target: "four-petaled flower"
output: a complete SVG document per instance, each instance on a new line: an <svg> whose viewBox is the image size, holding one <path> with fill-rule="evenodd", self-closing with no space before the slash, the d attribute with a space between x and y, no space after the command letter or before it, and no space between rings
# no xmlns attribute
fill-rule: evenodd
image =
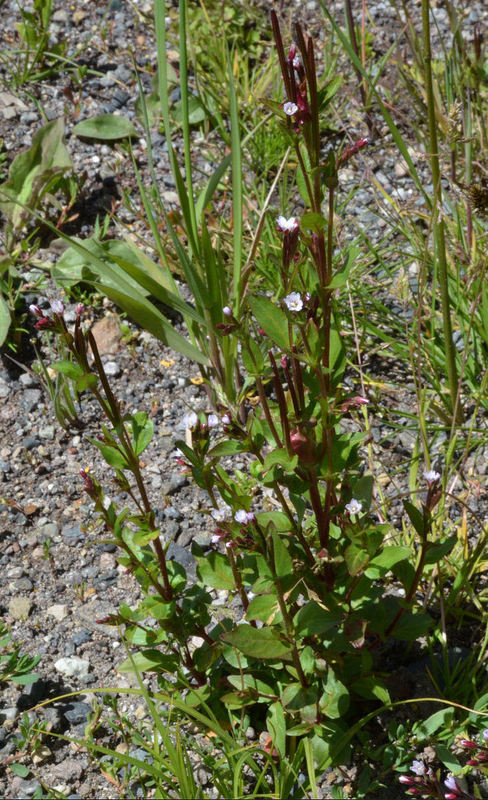
<svg viewBox="0 0 488 800"><path fill-rule="evenodd" d="M351 515L360 513L362 509L362 503L353 497L350 502L345 505L345 508Z"/></svg>
<svg viewBox="0 0 488 800"><path fill-rule="evenodd" d="M55 300L50 303L50 305L52 310L54 314L62 315L64 311L64 305L62 301L60 300Z"/></svg>
<svg viewBox="0 0 488 800"><path fill-rule="evenodd" d="M183 416L182 420L182 424L185 429L192 429L198 424L199 420L197 414L194 412L189 412Z"/></svg>
<svg viewBox="0 0 488 800"><path fill-rule="evenodd" d="M422 776L427 773L427 769L423 761L418 760L414 760L412 763L410 768L412 772L418 776Z"/></svg>
<svg viewBox="0 0 488 800"><path fill-rule="evenodd" d="M298 229L299 225L297 218L293 217L287 218L282 215L279 215L276 221L279 230L283 232L288 233L293 232Z"/></svg>
<svg viewBox="0 0 488 800"><path fill-rule="evenodd" d="M219 423L219 419L217 415L213 414L209 414L209 415L207 419L207 426L208 428L212 428L216 427Z"/></svg>
<svg viewBox="0 0 488 800"><path fill-rule="evenodd" d="M434 470L430 470L423 473L423 476L429 487L430 486L431 486L437 482L441 477L440 473L439 473Z"/></svg>
<svg viewBox="0 0 488 800"><path fill-rule="evenodd" d="M287 307L290 311L298 312L302 310L303 306L303 302L301 296L298 292L292 292L284 298L284 302Z"/></svg>
<svg viewBox="0 0 488 800"><path fill-rule="evenodd" d="M285 102L283 107L284 113L288 116L293 116L297 113L299 109L296 103L288 101L289 102Z"/></svg>
<svg viewBox="0 0 488 800"><path fill-rule="evenodd" d="M243 509L239 509L234 515L234 520L240 524L247 524L251 523L255 521L255 516L252 512L248 512Z"/></svg>
<svg viewBox="0 0 488 800"><path fill-rule="evenodd" d="M445 781L444 779L444 784L450 791L444 795L445 800L457 800L457 798L461 798L465 795L462 790L456 781L453 775L450 775Z"/></svg>

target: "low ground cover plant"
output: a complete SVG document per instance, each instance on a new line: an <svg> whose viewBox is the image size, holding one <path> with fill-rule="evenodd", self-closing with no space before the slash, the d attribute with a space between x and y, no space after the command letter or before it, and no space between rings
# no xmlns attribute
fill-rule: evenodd
<svg viewBox="0 0 488 800"><path fill-rule="evenodd" d="M180 78L185 180L171 143L164 4L156 3L159 103L181 210L167 213L156 190L139 189L160 260L152 261L127 240L120 246L71 239L57 272L59 283L69 286L69 266L77 256L80 276L116 302L151 332L198 363L209 401L206 412L188 411L174 458L208 498L207 515L214 532L210 548L192 545L197 579L167 555L169 547L146 489L140 457L153 438L153 423L146 410L126 413L108 377L79 302L73 327L67 326L63 301L53 301L50 312L32 305L36 326L62 356L51 366L71 388L64 400L90 394L101 410L99 437L91 439L113 472L112 489L87 467L81 473L84 489L95 505L103 535L118 546L120 562L140 583L142 598L136 608L124 604L102 623L119 627L128 652L118 671L135 673L154 726L138 728L119 714L109 686L103 690L113 725L149 757L114 752L96 742L103 708L96 705L84 742L93 753L110 757L105 769L122 794L140 785L159 796L201 797L188 754L190 722L203 736L211 732L216 746L195 742L222 796L316 797L318 777L329 767L343 765L359 754L381 766L379 779L367 764L360 772L355 790L360 797L378 788L384 776L396 769L410 795L441 798L482 797L480 787L464 782L470 769L485 770L485 734L468 738L468 724L481 726L486 704L483 639L469 665L473 679L466 686L449 661L447 625L462 618L467 600L476 623L483 605L473 589L482 570L486 525L476 518L478 542L468 542L466 501L460 525L449 520L452 475L463 466L474 441L483 394L468 399L463 388L486 382L486 368L474 363L466 345L473 330L481 360L486 346L486 301L480 275L461 283L462 257L476 259L476 223L460 208L458 227L467 224L464 253L449 260L442 188L432 72L424 70L432 192L426 192L387 105L379 95L356 30L331 26L357 72L368 134L338 143L325 131L341 81L327 69L318 75L314 42L297 23L293 40L284 41L276 13L270 14L281 88L265 104L283 140L283 159L263 200L252 237L242 230L251 188L241 179L246 138L240 123L231 50L218 78L230 86L225 116L220 114L216 95L196 106L224 130L230 150L195 200L191 158L191 129L186 48L186 3L180 3ZM389 309L354 286L372 262L383 267L390 253L338 235L337 211L342 202L341 173L373 143L373 100L423 194L428 222L423 236L402 220L395 229L410 257L422 261L421 277L413 292L416 345L396 342L381 317ZM362 346L387 340L415 376L417 441L409 468L408 489L401 490L402 521L389 521L389 503L371 466L370 413L375 402L362 369ZM376 747L369 742L372 726L381 713L411 702L397 693L393 677L405 650L420 639L446 658L437 693L447 706L406 731L393 721ZM210 210L230 168L232 194L222 207L232 212L232 224L217 229ZM169 305L184 316L189 340L174 331L152 299ZM420 756L411 762L416 745L433 741L448 778ZM423 53L430 62L429 3L423 2ZM470 757L465 765L449 750L460 730L467 731L459 746ZM226 611L217 618L213 604L215 591L228 592ZM175 259L193 297L190 302L172 273ZM463 332L465 350L454 347L453 324ZM258 744L248 745L247 729L256 731ZM451 157L462 140L449 137ZM357 315L361 302L367 319L358 326ZM145 673L155 677L153 691L147 689ZM426 393L425 375L438 396ZM163 236L156 221L159 213L166 226ZM463 301L455 294L463 284L467 288ZM437 438L441 428L446 442L440 448ZM347 796L336 786L331 797ZM140 111L150 124L143 98ZM113 488L127 503L112 499ZM295 184L285 173L290 162Z"/></svg>

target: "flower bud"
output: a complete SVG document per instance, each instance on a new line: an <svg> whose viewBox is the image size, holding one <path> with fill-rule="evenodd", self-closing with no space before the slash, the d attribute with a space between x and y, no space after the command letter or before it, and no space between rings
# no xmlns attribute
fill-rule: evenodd
<svg viewBox="0 0 488 800"><path fill-rule="evenodd" d="M299 459L302 463L310 466L316 463L317 459L314 445L310 440L300 429L296 428L290 433L290 446L293 453L298 456Z"/></svg>

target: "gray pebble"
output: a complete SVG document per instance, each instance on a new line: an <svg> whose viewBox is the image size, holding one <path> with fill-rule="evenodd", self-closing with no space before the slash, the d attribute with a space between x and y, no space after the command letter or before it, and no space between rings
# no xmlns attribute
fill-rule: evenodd
<svg viewBox="0 0 488 800"><path fill-rule="evenodd" d="M105 372L108 377L118 377L121 373L121 369L118 363L114 361L109 361L104 364L104 368Z"/></svg>
<svg viewBox="0 0 488 800"><path fill-rule="evenodd" d="M75 702L70 702L68 708L63 713L63 715L70 724L75 725L86 723L88 716L91 712L91 706L86 703L79 701L73 701Z"/></svg>

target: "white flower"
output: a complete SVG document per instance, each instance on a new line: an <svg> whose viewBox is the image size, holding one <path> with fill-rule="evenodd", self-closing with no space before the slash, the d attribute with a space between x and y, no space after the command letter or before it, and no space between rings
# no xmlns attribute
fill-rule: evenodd
<svg viewBox="0 0 488 800"><path fill-rule="evenodd" d="M418 776L422 776L426 774L426 767L423 761L418 760L414 760L410 768L412 772L413 772Z"/></svg>
<svg viewBox="0 0 488 800"><path fill-rule="evenodd" d="M208 428L212 428L216 427L219 423L219 419L217 415L213 414L209 414L209 415L207 419L207 426Z"/></svg>
<svg viewBox="0 0 488 800"><path fill-rule="evenodd" d="M50 303L50 305L53 312L54 313L59 315L63 314L64 310L64 304L59 300L55 300Z"/></svg>
<svg viewBox="0 0 488 800"><path fill-rule="evenodd" d="M301 63L297 55L293 59L292 64L295 70L299 68L301 65Z"/></svg>
<svg viewBox="0 0 488 800"><path fill-rule="evenodd" d="M360 513L362 509L362 503L353 497L350 502L345 505L345 509L350 513L348 514L355 514L353 515Z"/></svg>
<svg viewBox="0 0 488 800"><path fill-rule="evenodd" d="M194 412L189 412L183 416L182 420L182 424L185 429L190 429L194 427L198 424L198 415Z"/></svg>
<svg viewBox="0 0 488 800"><path fill-rule="evenodd" d="M434 470L430 470L423 473L423 476L428 485L430 486L437 482L441 477L440 473L439 473Z"/></svg>
<svg viewBox="0 0 488 800"><path fill-rule="evenodd" d="M282 215L279 215L276 221L279 230L283 232L292 232L296 230L299 226L297 218L293 217L287 218Z"/></svg>
<svg viewBox="0 0 488 800"><path fill-rule="evenodd" d="M288 116L293 116L299 111L298 106L293 102L289 102L289 101L284 103L283 107L284 113Z"/></svg>
<svg viewBox="0 0 488 800"><path fill-rule="evenodd" d="M231 308L228 306L224 306L222 310L223 314L228 317L232 317L233 313Z"/></svg>
<svg viewBox="0 0 488 800"><path fill-rule="evenodd" d="M235 521L239 523L240 524L246 524L247 522L247 513L245 510L241 509L235 513L234 517Z"/></svg>
<svg viewBox="0 0 488 800"><path fill-rule="evenodd" d="M212 544L216 544L220 542L220 538L221 538L219 534L213 534L211 538L211 542Z"/></svg>
<svg viewBox="0 0 488 800"><path fill-rule="evenodd" d="M231 418L229 414L227 413L223 415L222 420L223 425L230 425L231 423Z"/></svg>
<svg viewBox="0 0 488 800"><path fill-rule="evenodd" d="M287 307L290 311L298 312L302 310L303 306L303 302L301 296L298 292L292 292L284 298L284 302Z"/></svg>
<svg viewBox="0 0 488 800"><path fill-rule="evenodd" d="M482 733L483 738L488 741L488 729L484 729Z"/></svg>

